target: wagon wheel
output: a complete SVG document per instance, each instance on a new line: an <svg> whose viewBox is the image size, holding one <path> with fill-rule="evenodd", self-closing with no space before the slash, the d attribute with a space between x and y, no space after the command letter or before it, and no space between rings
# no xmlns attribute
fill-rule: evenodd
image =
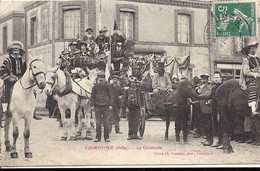
<svg viewBox="0 0 260 171"><path fill-rule="evenodd" d="M144 137L143 136L145 129L145 122L146 118L145 109L141 109L141 113L139 123L139 131L140 137Z"/></svg>

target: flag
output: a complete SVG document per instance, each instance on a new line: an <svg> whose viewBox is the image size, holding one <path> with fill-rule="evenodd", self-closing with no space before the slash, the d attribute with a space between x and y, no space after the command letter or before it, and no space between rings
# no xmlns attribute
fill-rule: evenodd
<svg viewBox="0 0 260 171"><path fill-rule="evenodd" d="M184 56L186 57L182 57L182 61L180 64L178 61L178 64L179 68L184 70L188 68L189 68L190 62L190 56Z"/></svg>
<svg viewBox="0 0 260 171"><path fill-rule="evenodd" d="M154 65L153 60L154 62L153 57L154 59L154 55L153 53L150 57L149 62L150 60L150 70L149 70L151 78L154 74Z"/></svg>
<svg viewBox="0 0 260 171"><path fill-rule="evenodd" d="M102 18L101 20L102 16L102 12L100 10L98 21L98 30L99 32L102 28Z"/></svg>
<svg viewBox="0 0 260 171"><path fill-rule="evenodd" d="M111 37L113 33L111 25L110 26L111 30L110 28L110 44L109 42L110 46L110 51L108 52L108 56L106 66L105 73L106 79L107 81L110 76L111 66L112 52L112 42ZM116 23L115 24L116 26Z"/></svg>

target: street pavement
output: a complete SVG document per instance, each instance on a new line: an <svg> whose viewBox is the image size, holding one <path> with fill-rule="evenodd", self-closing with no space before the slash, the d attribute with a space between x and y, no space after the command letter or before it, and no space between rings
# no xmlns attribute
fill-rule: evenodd
<svg viewBox="0 0 260 171"><path fill-rule="evenodd" d="M201 138L193 138L192 134L188 135L189 144L179 143L175 142L174 127L174 122L171 122L169 134L169 140L164 140L165 122L159 119L151 119L147 121L144 135L142 140L127 140L128 123L126 119L121 119L120 123L122 134L116 134L113 128L110 138L111 142L105 142L102 136L101 142L96 143L92 141L83 140L73 141L61 141L62 130L55 118L49 118L44 115L42 120L33 120L31 126L30 149L33 154L33 158L25 158L23 148L24 148L23 133L24 121L19 122L19 137L17 141L17 150L19 157L18 159L10 159L10 153L5 151L3 136L3 128L1 131L2 151L0 154L0 166L51 166L86 165L90 166L99 165L145 165L149 166L154 165L199 164L249 164L260 163L260 148L253 145L242 143L237 143L233 141L231 143L235 152L231 154L224 154L223 151L212 147L204 147L200 142L205 140ZM92 129L92 138L95 139L95 131ZM10 138L12 141L12 131L10 131Z"/></svg>

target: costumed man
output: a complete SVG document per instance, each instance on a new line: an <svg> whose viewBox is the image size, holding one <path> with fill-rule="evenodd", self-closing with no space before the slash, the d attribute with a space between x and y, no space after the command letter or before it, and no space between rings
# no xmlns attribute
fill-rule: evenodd
<svg viewBox="0 0 260 171"><path fill-rule="evenodd" d="M193 98L191 99L199 100L209 98L209 96L207 95L198 95L195 91L192 86L192 83L187 80L189 79L185 76L181 76L180 79L180 81L177 87L176 94L176 99L177 111L175 121L175 127L176 141L179 142L180 142L180 131L183 130L183 140L184 144L188 144L188 138L187 140L188 134L188 116L190 113L190 107L188 103L188 98Z"/></svg>
<svg viewBox="0 0 260 171"><path fill-rule="evenodd" d="M104 128L104 136L105 142L110 142L109 135L109 113L113 108L114 101L113 94L112 86L106 82L106 80L104 72L99 72L98 75L97 80L97 84L95 84L92 90L90 102L91 102L91 110L95 110L96 120L96 138L93 142L97 142L101 141L101 124L103 124Z"/></svg>
<svg viewBox="0 0 260 171"><path fill-rule="evenodd" d="M69 53L69 57L72 58L73 57L75 52L79 50L78 47L78 42L77 41L73 41L68 45L70 49Z"/></svg>
<svg viewBox="0 0 260 171"><path fill-rule="evenodd" d="M116 44L116 48L115 51L112 52L112 59L111 61L113 65L113 69L114 71L118 71L122 68L122 64L124 56L125 56L123 51L122 50L122 44L123 43L119 42Z"/></svg>
<svg viewBox="0 0 260 171"><path fill-rule="evenodd" d="M257 120L254 119L260 118L259 117L259 108L257 102L260 84L259 80L260 76L260 68L259 70L260 63L260 59L256 54L257 49L259 44L255 41L253 41L243 48L242 49L242 53L246 56L243 61L241 69L240 79L239 82L242 90L246 90L250 93L249 94L248 104L252 111L253 130L254 138L256 138L256 142L253 143L256 144L258 140L259 146L260 144L260 133L259 129L257 131L256 128L257 127L259 128L259 124L257 125L256 126ZM245 126L250 127L249 125L245 125Z"/></svg>
<svg viewBox="0 0 260 171"><path fill-rule="evenodd" d="M3 63L0 69L1 77L4 81L4 83L6 87L6 102L8 103L7 108L7 117L11 117L12 115L9 110L9 108L12 92L12 88L16 81L22 77L26 70L26 64L23 58L22 57L25 53L25 51L23 43L19 41L13 41L7 48L7 52L9 55L3 62ZM36 116L36 112L34 112L34 114L33 118L37 120L40 120L41 118Z"/></svg>
<svg viewBox="0 0 260 171"><path fill-rule="evenodd" d="M120 106L120 101L123 97L123 93L119 84L119 76L117 75L113 75L112 78L113 79L112 86L114 100L114 104L113 109L110 113L110 120L109 118L110 124L109 123L110 128L110 132L111 132L113 124L115 125L115 132L118 134L122 134L122 132L120 132L119 122L120 120L119 114Z"/></svg>
<svg viewBox="0 0 260 171"><path fill-rule="evenodd" d="M112 58L111 60L115 71L119 71L121 66L119 65L121 64L123 60L122 59L124 58L124 54L122 50L122 46L124 45L125 41L125 39L123 35L120 30L119 31L116 25L115 26L114 25L115 29L114 28L113 35L111 37L111 54Z"/></svg>
<svg viewBox="0 0 260 171"><path fill-rule="evenodd" d="M99 48L99 52L104 52L106 53L109 49L109 37L106 36L107 31L108 31L107 27L104 26L99 32L99 35L96 37L95 41Z"/></svg>
<svg viewBox="0 0 260 171"><path fill-rule="evenodd" d="M86 43L87 47L87 56L91 57L95 57L97 53L99 50L97 45L94 40L94 36L93 34L94 32L92 28L90 27L89 27L85 30L86 34L85 36L84 34L83 41Z"/></svg>
<svg viewBox="0 0 260 171"><path fill-rule="evenodd" d="M128 125L129 129L128 136L127 140L137 139L142 140L140 139L142 138L137 135L139 123L139 121L141 113L141 106L143 109L144 104L143 103L143 96L140 88L138 87L137 86L138 81L137 80L134 76L130 76L129 78L130 86L126 91L125 96L125 103L129 111L128 116Z"/></svg>
<svg viewBox="0 0 260 171"><path fill-rule="evenodd" d="M218 147L222 145L222 137L221 124L221 120L217 119L220 118L218 113L217 112L217 107L216 92L217 88L223 83L222 80L222 75L219 71L215 71L213 77L214 84L212 88L212 110L213 128L213 132L214 136L217 136L218 140L217 142L214 137L213 142L214 144L211 145L211 147Z"/></svg>
<svg viewBox="0 0 260 171"><path fill-rule="evenodd" d="M171 80L168 74L166 73L165 72L164 66L164 62L159 62L158 65L158 73L154 75L152 79L153 95L153 102L157 101L157 107L159 107L159 109L162 109L164 104L166 103L167 97L166 99L167 93L168 90L172 91L172 85Z"/></svg>
<svg viewBox="0 0 260 171"><path fill-rule="evenodd" d="M213 142L213 133L212 113L212 105L211 100L200 100L199 103L201 111L201 114L203 126L204 132L206 137L206 141L204 142L200 142L205 146L211 146ZM212 87L211 84L208 83L209 75L207 74L204 74L200 75L201 80L201 84L199 88L199 91L200 95L206 95L211 96Z"/></svg>
<svg viewBox="0 0 260 171"><path fill-rule="evenodd" d="M135 76L136 77L138 81L142 81L142 74L140 70L140 67L137 65L136 65L133 72L133 76Z"/></svg>

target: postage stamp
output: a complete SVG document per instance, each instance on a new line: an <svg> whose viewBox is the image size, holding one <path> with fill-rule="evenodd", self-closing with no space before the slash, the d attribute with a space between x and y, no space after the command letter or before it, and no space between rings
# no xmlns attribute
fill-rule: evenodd
<svg viewBox="0 0 260 171"><path fill-rule="evenodd" d="M215 32L215 37L246 37L257 36L257 29L256 2L230 2L228 3L214 3L214 10Z"/></svg>

